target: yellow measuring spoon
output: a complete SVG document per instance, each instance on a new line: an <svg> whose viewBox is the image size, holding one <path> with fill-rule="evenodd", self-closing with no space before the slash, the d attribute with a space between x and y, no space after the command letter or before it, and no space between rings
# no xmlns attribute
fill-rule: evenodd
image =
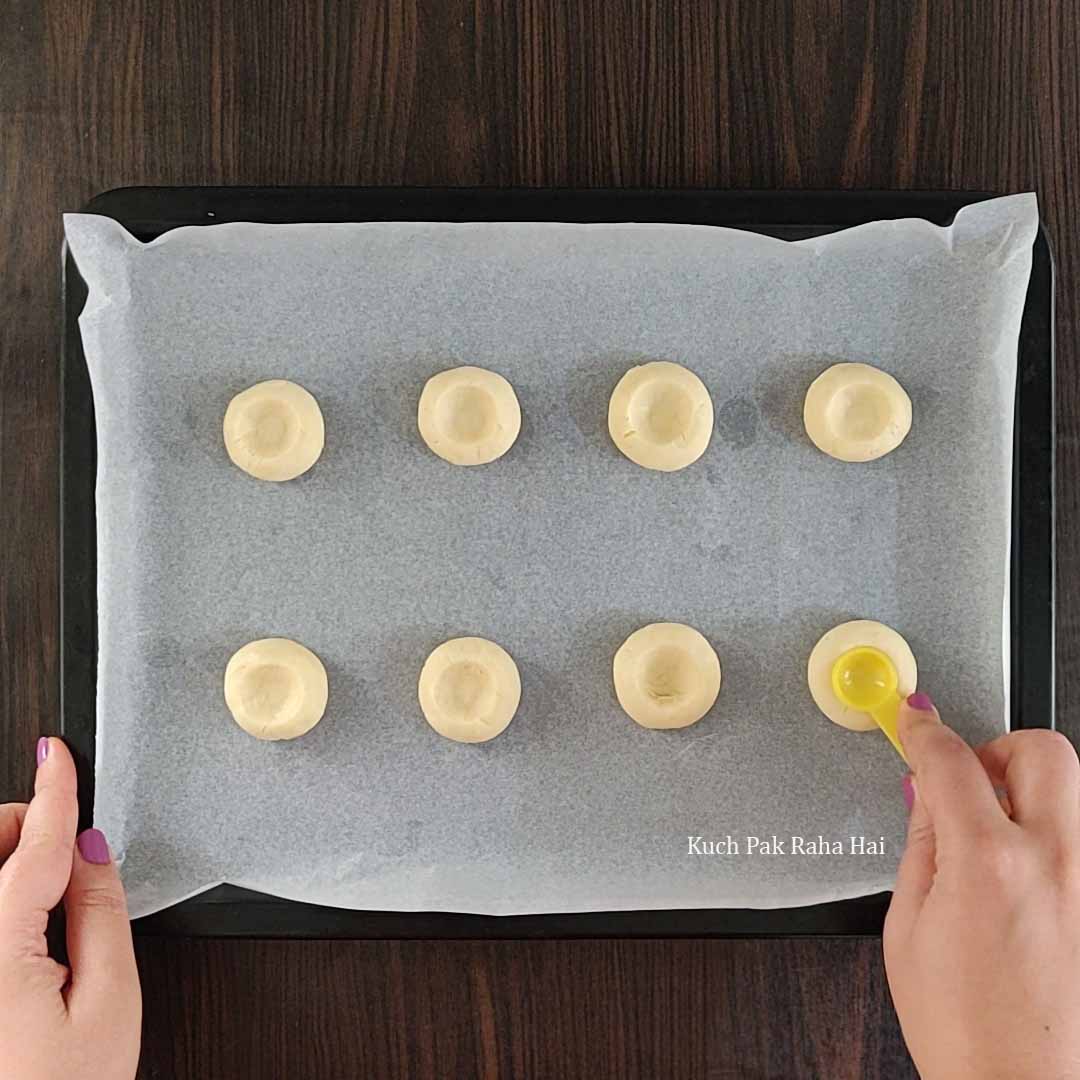
<svg viewBox="0 0 1080 1080"><path fill-rule="evenodd" d="M836 660L831 671L831 684L836 697L848 708L869 714L886 735L902 758L907 761L897 734L897 719L901 698L898 692L898 671L888 655L881 650L870 646L860 646L847 651Z"/></svg>

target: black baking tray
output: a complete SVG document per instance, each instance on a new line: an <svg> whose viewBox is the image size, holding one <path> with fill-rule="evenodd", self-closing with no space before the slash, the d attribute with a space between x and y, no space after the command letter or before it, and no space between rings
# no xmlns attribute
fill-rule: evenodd
<svg viewBox="0 0 1080 1080"><path fill-rule="evenodd" d="M788 240L801 239L879 219L920 217L945 226L962 206L993 196L982 192L924 192L353 188L124 188L98 195L83 209L118 220L139 240L148 241L175 227L241 221L277 223L400 220L478 221L659 222L708 224L748 229ZM789 909L707 909L577 913L499 917L458 913L354 911L297 903L224 885L134 923L139 933L326 938L482 938L848 935L879 934L890 894ZM1039 229L1020 336L1015 435L1011 586L1011 714L1014 728L1054 727L1054 415L1053 260L1044 230ZM79 769L81 827L92 823L97 631L95 508L96 441L92 395L77 323L87 290L70 256L64 262L64 340L62 361L61 558L61 672L62 734L75 753Z"/></svg>

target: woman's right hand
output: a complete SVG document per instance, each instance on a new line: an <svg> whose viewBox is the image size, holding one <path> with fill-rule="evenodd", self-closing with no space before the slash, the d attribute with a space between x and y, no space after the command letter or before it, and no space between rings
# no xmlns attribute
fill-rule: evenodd
<svg viewBox="0 0 1080 1080"><path fill-rule="evenodd" d="M884 953L890 987L907 1044L923 1080L1061 1080L1080 1077L1080 765L1071 744L1059 733L1031 730L1009 733L974 751L942 721L928 697L917 693L900 709L899 734L914 775L907 790L913 797L907 843L884 931Z"/></svg>

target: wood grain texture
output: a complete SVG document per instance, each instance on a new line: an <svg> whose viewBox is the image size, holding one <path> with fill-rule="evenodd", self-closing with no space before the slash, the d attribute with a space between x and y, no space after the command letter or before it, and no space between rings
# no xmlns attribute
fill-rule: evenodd
<svg viewBox="0 0 1080 1080"><path fill-rule="evenodd" d="M858 942L676 942L646 941L257 943L257 942L140 942L139 952L147 1001L155 1007L144 1075L207 1077L264 1076L330 1078L428 1076L444 1078L693 1077L714 1080L784 1080L803 1076L841 1080L912 1075L896 1031L876 950Z"/></svg>
<svg viewBox="0 0 1080 1080"><path fill-rule="evenodd" d="M1056 254L1058 273L1059 722L1073 737L1080 733L1080 509L1075 479L1080 461L1080 387L1076 353L1080 146L1080 11L1075 0L731 0L380 0L346 6L329 0L266 4L204 0L6 0L0 29L0 798L24 797L30 788L33 740L57 721L57 457L60 210L76 209L97 191L125 184L400 184L1037 189ZM142 1076L149 1078L520 1077L892 1078L913 1076L889 1003L877 942L172 942L145 940L139 946L147 1013Z"/></svg>

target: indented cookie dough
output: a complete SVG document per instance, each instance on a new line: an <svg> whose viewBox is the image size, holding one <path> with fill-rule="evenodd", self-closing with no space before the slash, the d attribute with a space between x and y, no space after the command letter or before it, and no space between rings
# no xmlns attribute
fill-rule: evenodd
<svg viewBox="0 0 1080 1080"><path fill-rule="evenodd" d="M496 460L508 451L519 435L521 424L520 406L512 385L501 375L479 367L463 366L438 373L427 381L419 398L418 425L421 436L432 451L452 464L468 466L484 464Z"/></svg>
<svg viewBox="0 0 1080 1080"><path fill-rule="evenodd" d="M283 481L294 479L309 470L323 452L325 433L322 413L315 399L307 390L287 380L272 380L256 384L236 395L228 405L223 424L225 446L230 458L240 468L260 480Z"/></svg>
<svg viewBox="0 0 1080 1080"><path fill-rule="evenodd" d="M224 694L226 703L238 725L250 734L263 740L284 740L296 738L312 729L324 715L328 697L328 683L325 668L317 656L307 648L291 640L280 638L254 640L240 648L227 663L224 680Z"/></svg>
<svg viewBox="0 0 1080 1080"><path fill-rule="evenodd" d="M808 685L814 701L825 716L840 726L857 731L876 730L877 724L869 713L848 709L837 697L832 686L832 669L837 660L849 650L862 646L869 646L880 650L888 656L897 670L898 678L897 692L904 698L916 691L918 674L916 660L908 644L900 634L885 624L870 620L857 620L841 624L828 631L816 644L810 655L808 663Z"/></svg>
<svg viewBox="0 0 1080 1080"><path fill-rule="evenodd" d="M814 380L807 392L804 404L804 422L807 433L816 446L828 455L845 462L863 462L880 458L897 448L909 433L912 422L912 405L909 397L897 380L887 373L869 365L858 363L840 363L829 368Z"/></svg>
<svg viewBox="0 0 1080 1080"><path fill-rule="evenodd" d="M721 683L721 667L715 651L705 637L689 626L675 623L654 623L641 628L630 635L614 655L613 670L615 691L621 707L638 725L653 729L669 729L686 727L700 720L716 702Z"/></svg>
<svg viewBox="0 0 1080 1080"><path fill-rule="evenodd" d="M497 736L509 725L520 703L521 687L517 666L508 653L498 645L488 640L475 637L464 637L449 640L436 647L428 657L421 671L418 689L420 706L429 725L442 736L458 742L475 743L487 741Z"/></svg>
<svg viewBox="0 0 1080 1080"><path fill-rule="evenodd" d="M697 375L681 365L666 361L655 361L630 369L621 378L610 397L608 418L609 432L617 448L632 461L645 468L661 471L675 471L690 465L702 455L709 444L713 427L713 408L708 389Z"/></svg>

